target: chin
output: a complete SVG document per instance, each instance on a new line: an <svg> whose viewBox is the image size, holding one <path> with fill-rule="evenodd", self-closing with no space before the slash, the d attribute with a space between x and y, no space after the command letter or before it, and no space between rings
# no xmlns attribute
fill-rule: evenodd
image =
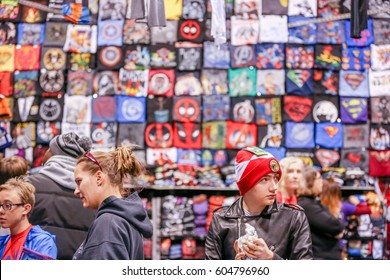
<svg viewBox="0 0 390 280"><path fill-rule="evenodd" d="M265 205L266 204L268 206L272 205L274 203L275 199L266 199Z"/></svg>
<svg viewBox="0 0 390 280"><path fill-rule="evenodd" d="M0 226L5 229L8 228L9 228L9 226L6 222L2 222L1 224L0 222Z"/></svg>

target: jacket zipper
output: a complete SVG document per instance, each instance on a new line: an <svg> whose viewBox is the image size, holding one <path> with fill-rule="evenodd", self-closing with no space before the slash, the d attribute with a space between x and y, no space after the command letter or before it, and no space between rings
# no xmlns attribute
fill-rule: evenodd
<svg viewBox="0 0 390 280"><path fill-rule="evenodd" d="M238 235L237 239L241 237L241 218L242 220L241 216L238 220Z"/></svg>

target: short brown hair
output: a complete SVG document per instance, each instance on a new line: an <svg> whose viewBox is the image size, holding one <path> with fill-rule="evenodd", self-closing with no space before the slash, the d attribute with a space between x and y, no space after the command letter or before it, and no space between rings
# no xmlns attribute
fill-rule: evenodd
<svg viewBox="0 0 390 280"><path fill-rule="evenodd" d="M28 161L23 158L19 156L12 156L10 157L1 159L0 164L0 184L6 183L5 182L9 179L15 177L26 175L26 174L28 170Z"/></svg>
<svg viewBox="0 0 390 280"><path fill-rule="evenodd" d="M298 196L316 196L315 190L313 189L315 181L319 172L318 170L313 167L308 167L303 170L303 178L304 182L303 183L298 190Z"/></svg>
<svg viewBox="0 0 390 280"><path fill-rule="evenodd" d="M11 178L3 184L0 185L0 192L4 190L13 190L17 192L21 199L21 202L25 204L29 204L31 205L31 209L30 214L35 204L35 187L30 183L21 178Z"/></svg>

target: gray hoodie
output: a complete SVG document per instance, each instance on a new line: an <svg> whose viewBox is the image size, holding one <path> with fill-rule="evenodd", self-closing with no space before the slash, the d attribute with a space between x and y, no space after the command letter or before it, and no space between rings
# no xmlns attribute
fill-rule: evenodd
<svg viewBox="0 0 390 280"><path fill-rule="evenodd" d="M77 163L77 159L68 156L58 155L54 155L46 162L44 166L38 173L45 175L51 179L57 184L70 190L75 191L76 185L74 178L74 171Z"/></svg>

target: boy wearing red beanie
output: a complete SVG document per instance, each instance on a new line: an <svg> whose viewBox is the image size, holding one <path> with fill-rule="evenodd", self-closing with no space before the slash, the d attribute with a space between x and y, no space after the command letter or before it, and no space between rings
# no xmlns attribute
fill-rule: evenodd
<svg viewBox="0 0 390 280"><path fill-rule="evenodd" d="M257 147L247 147L237 152L235 166L236 180L241 196L230 206L224 206L215 210L206 240L206 259L291 259L312 259L312 245L310 229L303 209L294 204L280 204L276 202L277 186L282 172L278 161L269 153Z"/></svg>

